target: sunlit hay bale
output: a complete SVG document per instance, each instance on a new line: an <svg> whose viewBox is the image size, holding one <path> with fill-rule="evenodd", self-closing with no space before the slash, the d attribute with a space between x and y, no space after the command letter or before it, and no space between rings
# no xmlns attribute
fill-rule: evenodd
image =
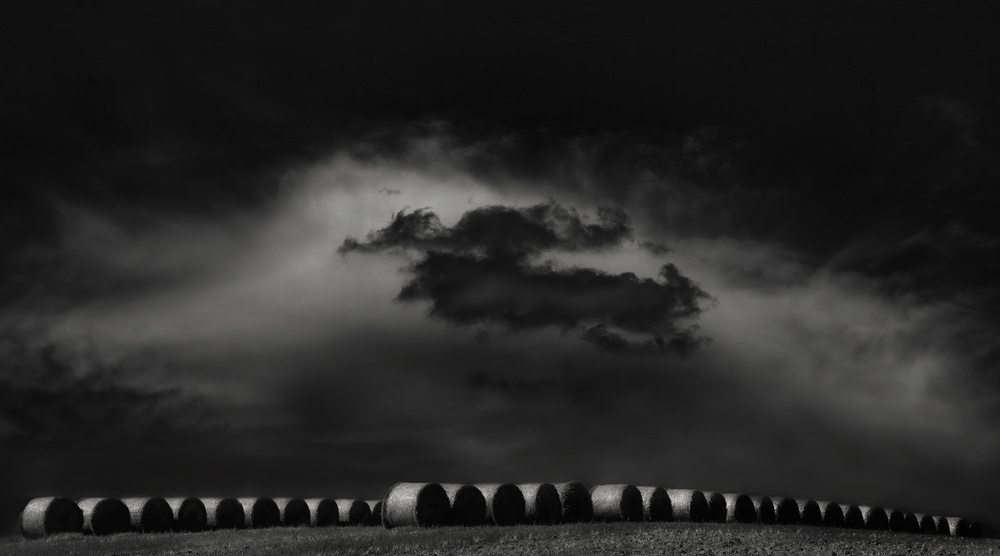
<svg viewBox="0 0 1000 556"><path fill-rule="evenodd" d="M752 496L751 499L754 505L755 510L758 517L758 522L762 524L774 524L776 520L773 501L769 497L765 496Z"/></svg>
<svg viewBox="0 0 1000 556"><path fill-rule="evenodd" d="M206 528L210 530L227 529L240 529L244 528L246 519L244 509L240 501L234 498L202 498L201 500L205 508L207 517Z"/></svg>
<svg viewBox="0 0 1000 556"><path fill-rule="evenodd" d="M371 518L371 508L363 500L349 499L336 499L335 501L338 507L339 521L340 525L365 525Z"/></svg>
<svg viewBox="0 0 1000 556"><path fill-rule="evenodd" d="M929 514L919 513L914 515L917 519L919 524L919 530L920 534L927 534L932 535L937 534L937 523L935 517Z"/></svg>
<svg viewBox="0 0 1000 556"><path fill-rule="evenodd" d="M775 504L776 524L780 525L784 524L793 525L798 524L800 518L799 507L795 499L787 497L781 499Z"/></svg>
<svg viewBox="0 0 1000 556"><path fill-rule="evenodd" d="M243 508L245 520L245 527L255 529L277 527L281 525L281 518L279 508L273 499L261 497L245 497L237 499Z"/></svg>
<svg viewBox="0 0 1000 556"><path fill-rule="evenodd" d="M969 523L969 536L972 538L982 538L983 534L981 524L976 520L971 520Z"/></svg>
<svg viewBox="0 0 1000 556"><path fill-rule="evenodd" d="M461 526L477 526L485 524L487 511L485 498L481 491L473 485L448 483L441 485L447 493L451 510L449 524Z"/></svg>
<svg viewBox="0 0 1000 556"><path fill-rule="evenodd" d="M896 532L905 532L906 525L905 514L901 510L889 508L885 508L888 519L888 530Z"/></svg>
<svg viewBox="0 0 1000 556"><path fill-rule="evenodd" d="M304 499L299 498L276 498L273 502L278 506L280 526L289 527L308 526L310 523L310 510Z"/></svg>
<svg viewBox="0 0 1000 556"><path fill-rule="evenodd" d="M383 500L366 500L365 503L370 507L370 516L367 525L372 526L382 526L382 514Z"/></svg>
<svg viewBox="0 0 1000 556"><path fill-rule="evenodd" d="M131 527L131 516L128 508L121 500L114 498L101 498L95 497L78 500L77 504L83 513L83 534L106 535L128 532Z"/></svg>
<svg viewBox="0 0 1000 556"><path fill-rule="evenodd" d="M189 497L187 498L169 498L165 500L171 509L174 522L174 531L187 532L200 532L206 529L207 525L207 512L204 503L198 498Z"/></svg>
<svg viewBox="0 0 1000 556"><path fill-rule="evenodd" d="M735 493L727 493L722 495L724 497L726 506L726 516L725 521L731 523L754 523L758 521L758 517L754 503L748 495Z"/></svg>
<svg viewBox="0 0 1000 556"><path fill-rule="evenodd" d="M525 522L531 524L554 524L561 522L561 505L558 491L552 483L530 483L518 485L525 500Z"/></svg>
<svg viewBox="0 0 1000 556"><path fill-rule="evenodd" d="M877 506L859 506L864 520L864 525L866 529L875 530L888 530L889 526L888 517L885 510Z"/></svg>
<svg viewBox="0 0 1000 556"><path fill-rule="evenodd" d="M447 494L440 484L434 483L397 483L390 490L383 504L383 525L387 528L406 526L422 526L426 527L447 525L450 512L450 506Z"/></svg>
<svg viewBox="0 0 1000 556"><path fill-rule="evenodd" d="M121 499L130 512L131 524L131 529L136 532L155 533L171 532L175 529L173 511L165 499L157 497L150 498L127 498Z"/></svg>
<svg viewBox="0 0 1000 556"><path fill-rule="evenodd" d="M642 495L636 486L629 484L612 484L608 485L595 485L590 492L592 503L594 519L598 521L613 522L621 521L632 522L642 521L643 517Z"/></svg>
<svg viewBox="0 0 1000 556"><path fill-rule="evenodd" d="M844 527L854 529L863 529L865 526L865 518L859 506L851 504L851 505L842 504L840 507L844 516Z"/></svg>
<svg viewBox="0 0 1000 556"><path fill-rule="evenodd" d="M706 499L708 503L708 508L707 521L718 523L725 523L726 519L726 502L725 498L721 493L715 492L705 492Z"/></svg>
<svg viewBox="0 0 1000 556"><path fill-rule="evenodd" d="M970 528L969 523L966 519L959 517L947 517L942 518L947 528L947 533L943 533L955 537L970 537Z"/></svg>
<svg viewBox="0 0 1000 556"><path fill-rule="evenodd" d="M904 514L904 526L903 530L908 533L912 533L916 534L921 532L921 529L918 517L912 513L908 512Z"/></svg>
<svg viewBox="0 0 1000 556"><path fill-rule="evenodd" d="M703 492L698 490L678 489L668 489L667 491L671 502L673 519L676 521L699 522L704 522L708 517L708 502Z"/></svg>
<svg viewBox="0 0 1000 556"><path fill-rule="evenodd" d="M643 505L643 519L646 521L673 521L671 502L669 495L665 489L661 487L641 486L638 489L642 497Z"/></svg>
<svg viewBox="0 0 1000 556"><path fill-rule="evenodd" d="M516 485L509 483L484 483L475 485L484 496L486 503L486 522L501 526L516 525L523 523L525 516L525 501L520 490Z"/></svg>
<svg viewBox="0 0 1000 556"><path fill-rule="evenodd" d="M311 498L305 500L310 515L309 524L313 527L324 527L337 525L339 521L339 512L337 504L333 500L326 498Z"/></svg>
<svg viewBox="0 0 1000 556"><path fill-rule="evenodd" d="M554 484L560 497L561 513L561 519L562 523L588 522L593 520L593 507L590 492L584 484L578 481L571 481L563 483Z"/></svg>
<svg viewBox="0 0 1000 556"><path fill-rule="evenodd" d="M30 500L19 516L19 526L22 536L28 539L36 539L62 533L80 533L83 528L84 519L83 514L77 503L66 497L42 497Z"/></svg>
<svg viewBox="0 0 1000 556"><path fill-rule="evenodd" d="M796 499L796 503L799 511L799 523L805 525L819 526L823 525L823 518L822 511L819 505L816 501L808 499Z"/></svg>

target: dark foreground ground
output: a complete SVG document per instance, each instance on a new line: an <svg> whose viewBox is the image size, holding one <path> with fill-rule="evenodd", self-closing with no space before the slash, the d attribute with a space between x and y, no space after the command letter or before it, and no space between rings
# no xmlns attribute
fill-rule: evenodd
<svg viewBox="0 0 1000 556"><path fill-rule="evenodd" d="M143 554L198 555L330 555L334 554L535 555L563 554L567 555L640 554L660 555L717 554L898 555L918 554L949 555L1000 554L1000 539L970 539L809 527L667 523L643 524L582 524L558 526L528 526L497 528L398 529L390 531L380 528L277 529L154 535L129 534L98 538L74 535L33 541L10 537L0 540L0 554L7 556L34 555L124 555Z"/></svg>

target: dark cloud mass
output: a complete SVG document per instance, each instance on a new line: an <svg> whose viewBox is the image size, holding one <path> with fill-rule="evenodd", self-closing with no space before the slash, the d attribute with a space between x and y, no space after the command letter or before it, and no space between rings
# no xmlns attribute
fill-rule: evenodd
<svg viewBox="0 0 1000 556"><path fill-rule="evenodd" d="M588 268L561 268L551 261L537 260L545 251L594 251L616 246L633 235L627 216L622 210L599 208L597 224L586 223L576 212L551 202L524 208L490 206L466 212L454 227L444 227L434 212L426 209L397 213L386 227L370 233L364 243L348 237L339 249L342 254L354 252L372 253L403 248L420 250L422 258L408 268L414 277L404 285L397 298L404 301L429 301L431 315L458 325L493 324L513 331L555 327L565 332L578 331L582 339L603 350L619 353L689 353L705 340L696 336L697 327L687 323L703 311L703 304L715 301L673 264L664 264L659 272L659 280L641 279L632 273L612 274Z"/></svg>

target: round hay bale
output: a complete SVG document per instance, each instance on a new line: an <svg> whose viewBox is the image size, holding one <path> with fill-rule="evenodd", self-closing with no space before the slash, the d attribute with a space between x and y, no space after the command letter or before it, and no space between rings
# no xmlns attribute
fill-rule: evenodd
<svg viewBox="0 0 1000 556"><path fill-rule="evenodd" d="M888 519L888 530L896 532L906 532L906 525L905 514L901 510L889 508L885 508Z"/></svg>
<svg viewBox="0 0 1000 556"><path fill-rule="evenodd" d="M725 522L732 523L756 523L758 520L758 515L753 501L747 494L729 493L722 494L726 505L726 515Z"/></svg>
<svg viewBox="0 0 1000 556"><path fill-rule="evenodd" d="M819 505L816 501L809 499L796 499L796 503L799 511L799 523L803 525L819 526L823 525L823 518L822 511Z"/></svg>
<svg viewBox="0 0 1000 556"><path fill-rule="evenodd" d="M185 532L201 532L207 528L207 512L204 503L198 498L189 497L187 498L169 498L165 500L171 509L174 522L174 530Z"/></svg>
<svg viewBox="0 0 1000 556"><path fill-rule="evenodd" d="M138 532L153 533L161 533L173 531L175 527L173 511L165 499L157 497L150 498L125 498L121 500L129 510L131 519L131 529Z"/></svg>
<svg viewBox="0 0 1000 556"><path fill-rule="evenodd" d="M370 517L367 523L370 526L382 526L382 514L383 500L366 500L365 503L370 507Z"/></svg>
<svg viewBox="0 0 1000 556"><path fill-rule="evenodd" d="M529 524L554 524L561 522L561 505L558 491L552 483L530 483L518 485L525 500L525 522Z"/></svg>
<svg viewBox="0 0 1000 556"><path fill-rule="evenodd" d="M131 516L128 508L121 500L114 498L103 498L96 497L80 499L77 503L83 513L83 534L106 535L128 532L131 527Z"/></svg>
<svg viewBox="0 0 1000 556"><path fill-rule="evenodd" d="M841 505L831 502L817 502L821 512L823 526L830 527L844 527L844 514Z"/></svg>
<svg viewBox="0 0 1000 556"><path fill-rule="evenodd" d="M383 505L383 525L387 528L403 526L442 526L448 523L450 511L450 504L446 493L439 483L397 483L390 490Z"/></svg>
<svg viewBox="0 0 1000 556"><path fill-rule="evenodd" d="M84 520L83 514L77 503L66 497L41 497L30 500L19 516L19 528L22 535L28 539L36 539L62 533L78 533L82 532Z"/></svg>
<svg viewBox="0 0 1000 556"><path fill-rule="evenodd" d="M888 530L889 526L888 516L883 508L876 506L859 506L864 520L864 525L866 529L875 530Z"/></svg>
<svg viewBox="0 0 1000 556"><path fill-rule="evenodd" d="M667 491L671 501L672 513L674 521L702 522L706 520L708 516L708 502L703 492L698 490L678 489L668 489Z"/></svg>
<svg viewBox="0 0 1000 556"><path fill-rule="evenodd" d="M309 524L313 527L324 527L337 525L339 521L339 512L337 504L333 500L326 498L311 498L305 500L310 515Z"/></svg>
<svg viewBox="0 0 1000 556"><path fill-rule="evenodd" d="M950 527L946 517L935 517L936 527L938 535L950 535Z"/></svg>
<svg viewBox="0 0 1000 556"><path fill-rule="evenodd" d="M562 523L588 522L593 520L593 506L590 493L586 486L582 483L578 481L570 481L563 483L555 484L560 499L561 509L561 519Z"/></svg>
<svg viewBox="0 0 1000 556"><path fill-rule="evenodd" d="M904 532L916 534L921 532L919 520L915 514L908 512L904 514Z"/></svg>
<svg viewBox="0 0 1000 556"><path fill-rule="evenodd" d="M959 517L947 517L943 518L947 526L947 534L954 537L970 537L970 528L969 523L966 519Z"/></svg>
<svg viewBox="0 0 1000 556"><path fill-rule="evenodd" d="M983 533L981 525L977 520L971 520L969 523L969 536L972 538L983 538Z"/></svg>
<svg viewBox="0 0 1000 556"><path fill-rule="evenodd" d="M501 526L522 524L525 519L525 501L520 490L516 485L509 483L484 483L475 485L484 496L486 503L486 522Z"/></svg>
<svg viewBox="0 0 1000 556"><path fill-rule="evenodd" d="M671 502L669 495L665 489L661 487L639 486L638 489L642 497L643 507L643 520L648 521L656 522L663 521L673 521Z"/></svg>
<svg viewBox="0 0 1000 556"><path fill-rule="evenodd" d="M919 513L914 515L917 519L919 524L919 532L922 534L930 534L932 535L937 534L937 523L935 517L929 514Z"/></svg>
<svg viewBox="0 0 1000 556"><path fill-rule="evenodd" d="M349 499L336 499L335 501L338 507L339 519L340 525L365 525L371 518L371 508L363 500Z"/></svg>
<svg viewBox="0 0 1000 556"><path fill-rule="evenodd" d="M241 529L245 527L245 512L242 504L236 498L202 498L201 500L206 510L207 521L206 522L206 528L210 530L227 529Z"/></svg>
<svg viewBox="0 0 1000 556"><path fill-rule="evenodd" d="M473 485L455 484L441 484L448 496L451 512L449 521L450 525L467 526L479 526L486 523L487 506L485 497L479 489Z"/></svg>
<svg viewBox="0 0 1000 556"><path fill-rule="evenodd" d="M718 523L725 523L726 517L726 502L725 498L721 493L715 492L704 492L708 503L708 508L707 521Z"/></svg>
<svg viewBox="0 0 1000 556"><path fill-rule="evenodd" d="M799 523L800 515L798 503L792 498L786 497L780 499L775 506L776 524L783 524L794 525Z"/></svg>
<svg viewBox="0 0 1000 556"><path fill-rule="evenodd" d="M281 526L286 527L308 526L310 523L310 510L304 499L298 498L277 498L273 501L278 507Z"/></svg>
<svg viewBox="0 0 1000 556"><path fill-rule="evenodd" d="M754 508L758 517L758 522L762 524L774 524L776 519L773 501L768 496L754 496L750 498L754 504Z"/></svg>
<svg viewBox="0 0 1000 556"><path fill-rule="evenodd" d="M844 527L854 529L863 529L865 526L865 518L859 506L855 505L842 505L840 506L844 516Z"/></svg>
<svg viewBox="0 0 1000 556"><path fill-rule="evenodd" d="M613 522L619 521L634 522L643 521L643 504L641 492L634 485L628 484L612 484L610 485L595 485L590 491L594 519L598 521Z"/></svg>
<svg viewBox="0 0 1000 556"><path fill-rule="evenodd" d="M273 499L264 497L246 497L237 499L241 505L244 511L245 522L245 528L268 528L280 526L281 522L280 512L277 505Z"/></svg>

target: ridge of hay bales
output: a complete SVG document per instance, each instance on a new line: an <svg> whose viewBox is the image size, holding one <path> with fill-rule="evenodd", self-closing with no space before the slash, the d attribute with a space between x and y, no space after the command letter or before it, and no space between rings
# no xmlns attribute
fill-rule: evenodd
<svg viewBox="0 0 1000 556"><path fill-rule="evenodd" d="M818 503L821 513L823 526L828 527L844 527L844 523L845 517L841 505L835 502L819 501Z"/></svg>
<svg viewBox="0 0 1000 556"><path fill-rule="evenodd" d="M671 500L667 491L663 487L643 486L637 486L642 497L643 507L643 519L646 521L656 522L665 521L673 521Z"/></svg>
<svg viewBox="0 0 1000 556"><path fill-rule="evenodd" d="M202 498L201 500L206 510L207 521L206 526L209 530L226 529L240 529L244 528L246 519L243 505L235 498L225 497L227 498Z"/></svg>
<svg viewBox="0 0 1000 556"><path fill-rule="evenodd" d="M758 517L758 522L762 524L774 524L776 520L774 505L770 497L757 495L750 498L754 506L755 511Z"/></svg>
<svg viewBox="0 0 1000 556"><path fill-rule="evenodd" d="M705 494L708 504L708 508L707 521L718 523L725 523L726 519L726 501L724 496L720 493L716 492L706 491Z"/></svg>
<svg viewBox="0 0 1000 556"><path fill-rule="evenodd" d="M632 522L643 521L643 507L642 496L638 488L630 484L610 484L608 485L595 485L590 492L594 519L598 521L613 522L619 521Z"/></svg>
<svg viewBox="0 0 1000 556"><path fill-rule="evenodd" d="M243 508L245 520L245 527L255 529L276 527L280 526L281 521L280 512L276 504L273 499L264 497L245 497L237 499Z"/></svg>
<svg viewBox="0 0 1000 556"><path fill-rule="evenodd" d="M475 485L484 496L486 503L486 522L501 526L515 525L523 523L525 516L525 501L520 490L515 484L507 483L480 483Z"/></svg>
<svg viewBox="0 0 1000 556"><path fill-rule="evenodd" d="M275 498L274 501L278 508L279 514L279 522L281 526L286 527L308 526L310 523L310 510L304 499L300 498Z"/></svg>
<svg viewBox="0 0 1000 556"><path fill-rule="evenodd" d="M822 511L819 505L816 501L809 499L796 499L796 503L799 511L799 523L804 525L819 526L823 525L823 518Z"/></svg>
<svg viewBox="0 0 1000 556"><path fill-rule="evenodd" d="M460 526L479 526L485 524L487 519L487 504L485 496L476 486L467 484L441 483L448 497L451 510L449 524Z"/></svg>
<svg viewBox="0 0 1000 556"><path fill-rule="evenodd" d="M186 532L201 532L207 528L207 513L206 508L202 500L192 497L182 498L179 497L175 498L167 498L166 501L171 509L174 521L174 530Z"/></svg>
<svg viewBox="0 0 1000 556"><path fill-rule="evenodd" d="M450 512L450 504L446 493L439 483L396 483L390 490L383 504L383 527L390 528L404 526L422 526L426 527L447 525Z"/></svg>
<svg viewBox="0 0 1000 556"><path fill-rule="evenodd" d="M114 498L107 498L94 497L81 499L76 502L83 513L83 534L91 534L100 536L128 532L131 527L131 515L129 509L121 500Z"/></svg>
<svg viewBox="0 0 1000 556"><path fill-rule="evenodd" d="M584 522L588 522L593 520L593 506L589 490L584 484L578 481L570 481L554 485L559 495L561 508L561 521L565 523Z"/></svg>
<svg viewBox="0 0 1000 556"><path fill-rule="evenodd" d="M861 529L865 528L865 518L859 506L852 504L842 504L841 509L844 516L844 528Z"/></svg>
<svg viewBox="0 0 1000 556"><path fill-rule="evenodd" d="M974 519L969 522L969 536L972 538L982 538L983 534L981 524L976 520Z"/></svg>
<svg viewBox="0 0 1000 556"><path fill-rule="evenodd" d="M754 523L758 522L758 515L753 500L747 494L731 493L726 493L722 495L726 505L726 516L725 521L729 523Z"/></svg>
<svg viewBox="0 0 1000 556"><path fill-rule="evenodd" d="M970 537L970 529L968 521L964 518L958 517L946 517L942 518L947 527L947 534L954 537Z"/></svg>
<svg viewBox="0 0 1000 556"><path fill-rule="evenodd" d="M921 532L920 527L919 521L915 514L910 512L904 513L904 526L903 530L908 533L912 533L916 534Z"/></svg>
<svg viewBox="0 0 1000 556"><path fill-rule="evenodd" d="M800 515L798 504L795 499L788 497L780 499L775 506L776 524L783 524L794 525L799 523Z"/></svg>
<svg viewBox="0 0 1000 556"><path fill-rule="evenodd" d="M905 513L898 509L886 508L885 511L888 518L888 530L896 532L906 532L906 524Z"/></svg>
<svg viewBox="0 0 1000 556"><path fill-rule="evenodd" d="M668 489L667 492L671 501L672 511L672 515L675 521L702 522L706 520L708 516L708 502L703 492L698 490L680 489Z"/></svg>
<svg viewBox="0 0 1000 556"><path fill-rule="evenodd" d="M915 515L919 525L919 532L922 534L937 534L937 522L933 515L923 513L919 513Z"/></svg>
<svg viewBox="0 0 1000 556"><path fill-rule="evenodd" d="M130 512L131 529L136 532L153 533L161 533L173 531L175 527L173 511L165 499L158 497L144 498L133 497L121 499Z"/></svg>
<svg viewBox="0 0 1000 556"><path fill-rule="evenodd" d="M383 500L365 500L365 503L370 507L370 516L366 525L373 526L382 526L382 514Z"/></svg>
<svg viewBox="0 0 1000 556"><path fill-rule="evenodd" d="M324 527L337 525L339 521L339 512L337 504L331 499L325 498L304 499L309 511L309 525L313 527Z"/></svg>
<svg viewBox="0 0 1000 556"><path fill-rule="evenodd" d="M526 483L518 484L525 501L525 522L529 524L554 524L560 522L562 513L559 492L552 483Z"/></svg>
<svg viewBox="0 0 1000 556"><path fill-rule="evenodd" d="M365 525L371 518L371 508L363 500L351 499L342 499L334 499L338 507L339 521L340 525Z"/></svg>
<svg viewBox="0 0 1000 556"><path fill-rule="evenodd" d="M882 507L864 505L859 507L863 516L865 528L872 530L888 530L889 526L888 516Z"/></svg>
<svg viewBox="0 0 1000 556"><path fill-rule="evenodd" d="M29 501L19 516L19 528L21 535L27 539L36 539L62 533L81 533L83 529L84 517L81 509L73 500L63 497L39 497Z"/></svg>

